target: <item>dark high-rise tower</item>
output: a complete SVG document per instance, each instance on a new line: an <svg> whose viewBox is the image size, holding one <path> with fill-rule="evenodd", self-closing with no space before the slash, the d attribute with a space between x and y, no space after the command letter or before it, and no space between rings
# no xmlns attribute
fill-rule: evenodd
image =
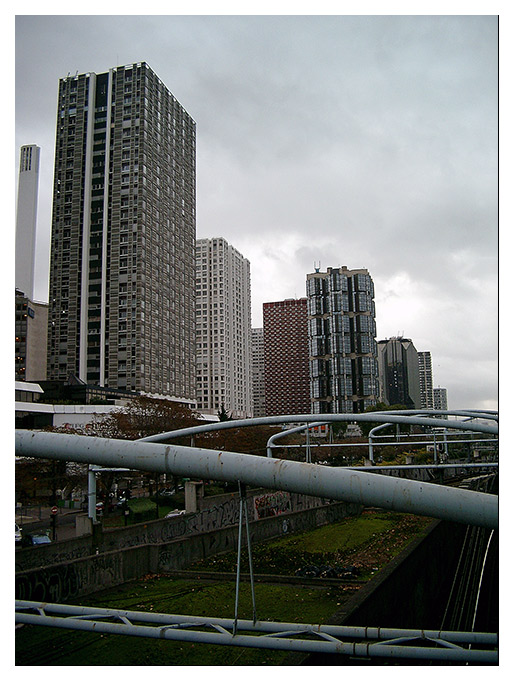
<svg viewBox="0 0 515 682"><path fill-rule="evenodd" d="M61 79L59 83L51 248L48 356L48 379L67 379L71 373L88 383L142 391L149 394L195 399L195 317L194 300L195 276L195 122L145 62L113 68L102 74L87 73Z"/></svg>
<svg viewBox="0 0 515 682"><path fill-rule="evenodd" d="M408 409L421 408L420 376L419 371L419 355L411 339L407 339L400 337L393 337L378 342L378 356L379 374L382 391L382 399L389 405L402 405Z"/></svg>
<svg viewBox="0 0 515 682"><path fill-rule="evenodd" d="M328 268L327 273L315 272L307 275L309 355L311 398L311 410L313 414L336 413L358 413L378 403L378 379L374 289L373 281L366 269L350 270L343 266L339 268Z"/></svg>

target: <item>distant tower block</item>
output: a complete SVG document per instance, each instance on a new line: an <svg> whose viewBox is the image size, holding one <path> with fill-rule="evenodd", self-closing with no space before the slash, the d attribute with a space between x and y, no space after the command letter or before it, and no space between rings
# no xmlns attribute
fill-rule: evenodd
<svg viewBox="0 0 515 682"><path fill-rule="evenodd" d="M15 275L15 287L30 299L34 298L34 276L36 249L36 233L40 148L35 145L26 145L21 148L20 161L16 226Z"/></svg>
<svg viewBox="0 0 515 682"><path fill-rule="evenodd" d="M338 268L328 268L326 273L317 271L307 274L307 308L311 412L315 414L336 413L359 413L377 404L379 395L374 290L373 281L366 269L349 270L345 265Z"/></svg>

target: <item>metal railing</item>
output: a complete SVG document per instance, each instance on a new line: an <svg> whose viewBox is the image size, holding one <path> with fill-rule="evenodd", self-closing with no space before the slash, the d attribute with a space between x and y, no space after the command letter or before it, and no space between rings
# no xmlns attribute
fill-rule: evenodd
<svg viewBox="0 0 515 682"><path fill-rule="evenodd" d="M497 634L483 633L321 625L242 620L238 620L239 631L235 629L236 619L227 619L63 605L26 601L18 601L16 608L16 622L83 631L189 642L252 648L260 648L304 653L343 654L358 658L386 658L448 661L466 663L497 664Z"/></svg>

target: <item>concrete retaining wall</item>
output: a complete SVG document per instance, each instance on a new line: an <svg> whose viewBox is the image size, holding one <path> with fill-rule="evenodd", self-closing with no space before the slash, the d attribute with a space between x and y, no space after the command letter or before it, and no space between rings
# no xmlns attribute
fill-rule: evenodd
<svg viewBox="0 0 515 682"><path fill-rule="evenodd" d="M142 545L167 543L181 537L224 529L239 522L239 496L235 493L202 499L201 511L175 517L170 519L162 519L118 528L102 530L101 527L94 528L95 532L72 539L36 547L21 548L16 550L16 570L20 571L74 560L101 553ZM323 500L315 497L285 492L256 489L248 492L247 501L250 520L256 520L314 508L327 503Z"/></svg>
<svg viewBox="0 0 515 682"><path fill-rule="evenodd" d="M222 552L237 548L238 526L232 525L215 530L159 541L157 535L155 542L148 542L130 547L125 547L79 558L66 559L50 564L16 572L16 599L56 602L64 602L133 580L149 573L183 569L194 562ZM362 510L358 505L345 503L334 503L296 512L266 518L250 523L252 542L257 542L286 534L295 533L338 521L349 516L358 515ZM141 538L151 537L142 531ZM186 517L178 517L179 521L185 522ZM131 540L135 540L140 536L134 535Z"/></svg>

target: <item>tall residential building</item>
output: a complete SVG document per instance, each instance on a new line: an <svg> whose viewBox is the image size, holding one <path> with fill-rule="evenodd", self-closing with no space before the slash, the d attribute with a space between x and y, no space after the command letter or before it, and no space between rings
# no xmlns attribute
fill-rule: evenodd
<svg viewBox="0 0 515 682"><path fill-rule="evenodd" d="M377 343L378 349L378 357L379 377L382 401L389 405L402 405L409 409L416 409L421 407L419 371L419 358L418 353L411 339L407 339L400 337L392 337L388 339L382 340Z"/></svg>
<svg viewBox="0 0 515 682"><path fill-rule="evenodd" d="M140 391L150 395L193 400L195 393L195 122L145 62L112 68L104 73L69 76L59 81L51 246L50 295L48 338L48 379L65 381L71 373L88 384Z"/></svg>
<svg viewBox="0 0 515 682"><path fill-rule="evenodd" d="M40 148L35 145L26 145L21 148L19 174L18 196L16 222L15 269L15 288L30 299L34 298L34 276L36 253L36 235Z"/></svg>
<svg viewBox="0 0 515 682"><path fill-rule="evenodd" d="M266 415L265 406L264 352L263 328L252 328L251 337L252 367L253 417L262 417Z"/></svg>
<svg viewBox="0 0 515 682"><path fill-rule="evenodd" d="M265 408L267 416L305 414L311 412L307 320L307 298L281 300L280 302L263 303L264 361L265 373Z"/></svg>
<svg viewBox="0 0 515 682"><path fill-rule="evenodd" d="M196 327L197 407L203 413L215 415L223 408L235 418L251 417L253 412L252 392L251 339L251 301L250 262L223 238L197 240L196 255Z"/></svg>
<svg viewBox="0 0 515 682"><path fill-rule="evenodd" d="M307 274L309 360L311 397L311 412L315 414L332 413L358 413L377 404L379 396L374 293L373 281L366 269L349 270L345 265L339 268L328 268L326 273L316 272Z"/></svg>
<svg viewBox="0 0 515 682"><path fill-rule="evenodd" d="M421 408L426 409L433 409L434 402L433 399L433 386L431 353L428 351L418 351L419 374L421 403Z"/></svg>
<svg viewBox="0 0 515 682"><path fill-rule="evenodd" d="M434 407L435 410L448 410L447 393L447 389L445 388L438 387L433 389L433 393Z"/></svg>

